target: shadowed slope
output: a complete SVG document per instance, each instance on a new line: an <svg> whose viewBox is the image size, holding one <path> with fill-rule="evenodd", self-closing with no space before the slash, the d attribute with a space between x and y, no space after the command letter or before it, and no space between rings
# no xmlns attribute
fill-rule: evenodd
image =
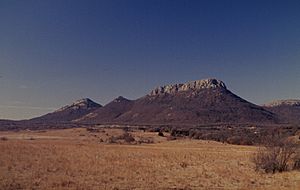
<svg viewBox="0 0 300 190"><path fill-rule="evenodd" d="M154 89L149 94L134 101L130 101L122 99L119 103L114 101L107 105L84 117L81 121L99 123L136 124L191 124L195 125L200 124L225 123L258 123L263 124L276 123L277 119L276 115L259 106L252 104L230 92L222 81L215 79L207 79L203 80L193 81L183 84L168 85Z"/></svg>
<svg viewBox="0 0 300 190"><path fill-rule="evenodd" d="M82 99L75 102L70 105L65 106L54 112L29 120L31 122L43 122L50 123L65 122L69 122L77 119L94 111L98 108L103 106L98 104L87 98L86 99Z"/></svg>
<svg viewBox="0 0 300 190"><path fill-rule="evenodd" d="M300 100L296 100L295 99L291 100L280 100L274 101L264 105L265 109L277 114L279 116L280 116L282 122L284 122L294 124L300 124Z"/></svg>
<svg viewBox="0 0 300 190"><path fill-rule="evenodd" d="M135 101L131 110L125 113L117 119L117 121L130 123L173 124L200 124L223 123L275 123L277 119L274 114L260 107L246 101L227 90L222 88L216 88L214 89L204 89L197 91L190 91L180 92L176 94L167 94L152 96L147 95Z"/></svg>
<svg viewBox="0 0 300 190"><path fill-rule="evenodd" d="M121 96L117 97L119 98L114 99L114 100L103 107L101 107L90 113L76 120L77 122L94 123L110 123L114 121L120 116L132 108L133 102L133 101L127 99Z"/></svg>

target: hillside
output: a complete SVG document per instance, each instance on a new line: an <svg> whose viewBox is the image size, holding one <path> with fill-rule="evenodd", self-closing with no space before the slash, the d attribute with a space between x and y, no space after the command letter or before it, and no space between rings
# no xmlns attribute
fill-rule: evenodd
<svg viewBox="0 0 300 190"><path fill-rule="evenodd" d="M34 118L28 121L29 122L30 122L52 123L69 122L70 122L90 113L94 111L98 108L103 107L99 104L98 104L87 98L86 99L82 99L78 100L71 104L63 107L51 113L44 115L40 117Z"/></svg>
<svg viewBox="0 0 300 190"><path fill-rule="evenodd" d="M264 104L265 109L266 109L280 116L281 121L286 123L295 124L300 124L300 100L293 99L290 99L286 100L278 100L270 102L271 103Z"/></svg>
<svg viewBox="0 0 300 190"><path fill-rule="evenodd" d="M119 103L113 102L91 113L86 117L79 120L82 122L106 123L131 124L191 124L195 125L200 124L223 123L259 123L261 124L276 123L278 120L277 116L261 107L253 104L239 97L228 90L222 81L215 79L207 79L203 80L193 81L183 84L168 85L156 88L147 95L133 101L123 100Z"/></svg>

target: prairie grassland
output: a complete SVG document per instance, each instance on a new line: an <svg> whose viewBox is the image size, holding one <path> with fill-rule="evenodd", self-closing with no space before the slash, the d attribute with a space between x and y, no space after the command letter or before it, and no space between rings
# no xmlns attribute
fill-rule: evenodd
<svg viewBox="0 0 300 190"><path fill-rule="evenodd" d="M69 129L67 130L55 130L40 132L1 132L0 137L8 138L0 141L0 190L15 189L74 189L78 190L107 189L121 190L136 189L212 189L300 189L300 172L295 171L276 174L266 174L254 171L254 166L251 162L251 156L257 147L229 145L210 141L190 140L186 139L167 142L165 137L158 137L157 133L151 133L133 132L133 135L137 138L143 135L153 138L155 144L139 144L135 145L117 144L105 144L105 137L122 132L118 130L107 130L97 133L90 133L83 129ZM104 139L104 141L100 143L99 139Z"/></svg>

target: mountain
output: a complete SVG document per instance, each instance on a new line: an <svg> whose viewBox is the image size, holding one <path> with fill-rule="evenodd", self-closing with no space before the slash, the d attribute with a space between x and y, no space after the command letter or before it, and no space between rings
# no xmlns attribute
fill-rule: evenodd
<svg viewBox="0 0 300 190"><path fill-rule="evenodd" d="M228 90L224 82L216 79L207 79L203 80L192 81L182 84L167 85L156 88L147 95L133 101L121 99L120 103L114 101L103 107L98 109L81 119L81 122L112 123L125 124L178 124L190 124L194 125L203 124L230 123L257 123L261 124L276 123L278 120L277 116L271 112L259 106L253 104L239 97Z"/></svg>
<svg viewBox="0 0 300 190"><path fill-rule="evenodd" d="M119 98L114 99L114 100L103 107L101 107L90 113L76 120L77 122L94 123L109 123L115 120L124 113L131 109L132 105L133 105L133 101L127 99L121 96L117 97Z"/></svg>
<svg viewBox="0 0 300 190"><path fill-rule="evenodd" d="M300 124L300 100L294 99L289 99L287 100L276 100L263 105L265 108L266 109L270 111L279 115L282 121L283 122L295 124Z"/></svg>
<svg viewBox="0 0 300 190"><path fill-rule="evenodd" d="M94 111L98 108L102 107L102 106L87 98L83 99L78 100L71 104L63 107L51 113L29 120L30 122L53 123L66 122L70 122L90 113Z"/></svg>
<svg viewBox="0 0 300 190"><path fill-rule="evenodd" d="M288 99L286 100L275 100L271 102L264 104L263 106L267 107L271 107L286 106L296 106L296 107L300 106L300 100L298 99Z"/></svg>

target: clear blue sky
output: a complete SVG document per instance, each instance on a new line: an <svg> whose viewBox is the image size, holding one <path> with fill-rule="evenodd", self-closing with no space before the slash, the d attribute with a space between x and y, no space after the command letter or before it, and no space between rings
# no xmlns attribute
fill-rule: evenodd
<svg viewBox="0 0 300 190"><path fill-rule="evenodd" d="M294 0L248 0L209 0L205 1L197 0L110 0L104 1L94 0L0 0L0 118L17 119L28 118L46 113L80 98L88 97L104 105L121 94L130 99L135 99L147 93L153 88L160 85L213 77L223 80L230 90L249 101L259 104L275 99L300 98L300 1Z"/></svg>

